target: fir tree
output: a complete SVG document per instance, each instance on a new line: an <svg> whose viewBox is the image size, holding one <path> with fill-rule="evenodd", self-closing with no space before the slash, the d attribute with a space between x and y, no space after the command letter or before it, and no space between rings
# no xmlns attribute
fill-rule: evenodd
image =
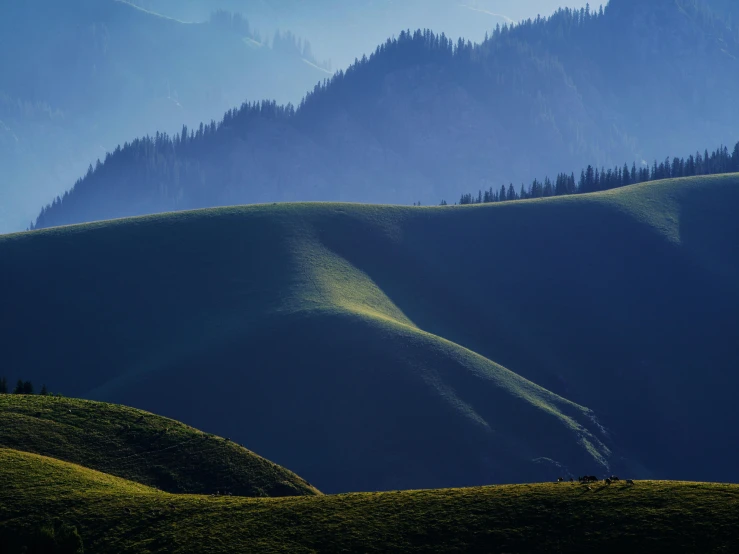
<svg viewBox="0 0 739 554"><path fill-rule="evenodd" d="M5 377L1 377L3 378L0 378L0 394L6 394L8 393L7 380Z"/></svg>
<svg viewBox="0 0 739 554"><path fill-rule="evenodd" d="M624 164L623 170L622 172L621 185L623 186L627 186L633 183L630 176L630 172L627 164Z"/></svg>

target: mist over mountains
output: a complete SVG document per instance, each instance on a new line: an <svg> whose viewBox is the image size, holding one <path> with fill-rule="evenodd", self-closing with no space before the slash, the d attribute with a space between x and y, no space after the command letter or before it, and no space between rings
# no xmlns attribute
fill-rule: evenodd
<svg viewBox="0 0 739 554"><path fill-rule="evenodd" d="M558 0L401 0L263 0L256 2L249 0L133 0L134 4L177 18L196 21L207 19L209 12L216 8L242 13L263 33L270 34L279 29L288 29L310 39L317 56L322 59L331 58L336 69L344 69L357 58L369 53L391 36L397 36L402 29L428 28L456 39L460 37L476 42L482 41L497 24L514 23L541 15L549 15L564 4ZM586 6L585 0L574 0L566 3L567 7L580 9Z"/></svg>
<svg viewBox="0 0 739 554"><path fill-rule="evenodd" d="M0 5L0 47L4 53L0 65L0 233L28 226L40 204L69 187L88 165L125 140L156 131L174 132L184 124L193 125L215 118L247 99L273 98L281 103L296 102L317 82L332 74L310 55L310 44L286 32L262 38L255 33L246 19L219 12L200 23L185 23L145 11L125 2L113 0L25 0Z"/></svg>
<svg viewBox="0 0 739 554"><path fill-rule="evenodd" d="M551 17L530 20L516 26L497 28L487 40L477 45L425 31L404 32L316 89L295 109L273 102L247 105L227 113L221 123L135 141L115 151L44 212L35 225L41 227L163 211L242 203L311 200L436 204L443 199L453 201L462 191L500 187L590 165L597 167L687 155L708 145L735 144L739 109L739 37L727 11L711 10L706 3L692 0L643 2L614 0L603 10L560 10Z"/></svg>

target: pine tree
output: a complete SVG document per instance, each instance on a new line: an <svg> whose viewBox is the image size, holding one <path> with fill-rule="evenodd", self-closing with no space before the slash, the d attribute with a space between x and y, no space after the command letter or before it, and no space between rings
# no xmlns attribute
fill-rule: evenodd
<svg viewBox="0 0 739 554"><path fill-rule="evenodd" d="M13 392L13 394L23 394L24 386L24 385L23 381L19 379Z"/></svg>
<svg viewBox="0 0 739 554"><path fill-rule="evenodd" d="M40 395L44 396L48 395L48 391L46 386L47 385L43 384L40 393Z"/></svg>
<svg viewBox="0 0 739 554"><path fill-rule="evenodd" d="M627 186L631 184L632 184L632 182L630 176L630 172L627 164L624 164L623 171L622 170L621 185L623 186Z"/></svg>
<svg viewBox="0 0 739 554"><path fill-rule="evenodd" d="M5 377L1 377L3 378L0 378L0 394L6 394L8 393L7 380Z"/></svg>
<svg viewBox="0 0 739 554"><path fill-rule="evenodd" d="M23 394L30 395L34 394L33 393L33 386L31 382L26 380L23 384Z"/></svg>

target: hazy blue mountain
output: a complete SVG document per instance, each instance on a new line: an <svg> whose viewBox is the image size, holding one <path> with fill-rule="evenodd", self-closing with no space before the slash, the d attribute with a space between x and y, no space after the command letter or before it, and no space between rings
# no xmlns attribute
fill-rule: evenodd
<svg viewBox="0 0 739 554"><path fill-rule="evenodd" d="M221 117L224 111L247 100L276 99L280 102L298 102L308 89L331 74L310 56L308 45L291 35L261 38L252 31L247 20L223 14L198 24L188 24L147 12L128 3L112 0L32 0L0 4L0 94L0 232L22 228L32 220L39 203L63 191L93 161L126 139L159 130L171 132L186 125Z"/></svg>
<svg viewBox="0 0 739 554"><path fill-rule="evenodd" d="M735 144L739 119L739 38L723 19L708 16L692 2L613 0L604 12L568 10L497 31L481 45L452 41L429 32L404 33L317 89L295 110L272 103L229 112L220 126L210 125L174 137L159 136L125 145L44 212L37 223L39 227L169 210L244 203L305 200L340 200L386 203L431 203L458 198L461 192L529 181L561 171L573 171L590 164L597 167L687 155L710 144Z"/></svg>
<svg viewBox="0 0 739 554"><path fill-rule="evenodd" d="M404 29L428 28L455 38L460 37L479 42L498 24L511 23L539 15L549 15L564 5L573 8L585 7L585 0L472 0L271 0L254 1L250 0L134 0L135 4L179 18L198 21L205 19L214 6L245 14L263 33L272 34L278 29L289 29L310 39L318 58L332 60L334 68L345 68L356 59L373 51L377 45Z"/></svg>

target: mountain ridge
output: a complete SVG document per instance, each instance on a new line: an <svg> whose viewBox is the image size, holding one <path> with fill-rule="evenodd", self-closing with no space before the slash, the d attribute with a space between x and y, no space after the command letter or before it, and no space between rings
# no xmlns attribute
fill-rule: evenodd
<svg viewBox="0 0 739 554"><path fill-rule="evenodd" d="M738 117L731 92L739 89L738 72L726 70L734 53L739 60L739 39L725 20L706 18L689 2L668 3L665 14L656 7L613 1L603 12L561 10L550 16L496 29L488 40L478 45L425 31L404 32L313 90L296 109L273 102L251 103L226 113L220 125L208 125L176 135L137 140L106 158L102 172L90 171L69 193L56 199L36 225L55 225L174 210L275 201L352 201L372 203L429 204L456 197L464 188L487 190L552 173L554 167L619 166L626 160L640 160L687 152L706 144L735 142L733 123ZM684 66L696 67L696 75L685 75ZM649 17L637 17L636 9L648 10ZM684 53L678 61L671 53L674 49ZM651 66L642 77L639 66ZM668 90L662 84L675 81Z"/></svg>
<svg viewBox="0 0 739 554"><path fill-rule="evenodd" d="M4 3L0 11L0 47L9 53L0 62L0 70L6 77L0 85L0 175L0 233L25 227L41 199L61 194L77 176L120 143L140 135L175 131L220 117L227 110L249 99L275 98L282 103L298 102L307 90L327 75L325 70L307 65L302 59L313 60L307 43L285 31L267 40L257 36L245 18L218 11L202 23L184 23L117 0L56 2L51 0Z"/></svg>
<svg viewBox="0 0 739 554"><path fill-rule="evenodd" d="M61 373L41 369L31 376L55 389L72 385L70 393L142 407L233 439L304 476L324 492L428 487L539 480L555 471L577 475L579 466L649 477L728 479L732 447L712 421L733 417L724 376L738 356L729 338L736 328L729 314L739 304L734 283L739 271L739 252L728 238L739 233L730 208L737 200L736 174L651 182L599 193L477 206L412 207L347 204L276 204L182 212L17 234L0 238L0 259L14 270L5 274L2 290L13 291L3 322L10 346L7 357L35 368L54 367L35 346L40 339L62 361L74 356L77 380L73 386ZM89 345L81 358L67 327ZM74 274L56 269L53 284L43 278L51 268L76 267ZM717 325L698 329L691 322L706 318ZM166 382L172 401L155 394ZM213 384L200 386L206 368Z"/></svg>

